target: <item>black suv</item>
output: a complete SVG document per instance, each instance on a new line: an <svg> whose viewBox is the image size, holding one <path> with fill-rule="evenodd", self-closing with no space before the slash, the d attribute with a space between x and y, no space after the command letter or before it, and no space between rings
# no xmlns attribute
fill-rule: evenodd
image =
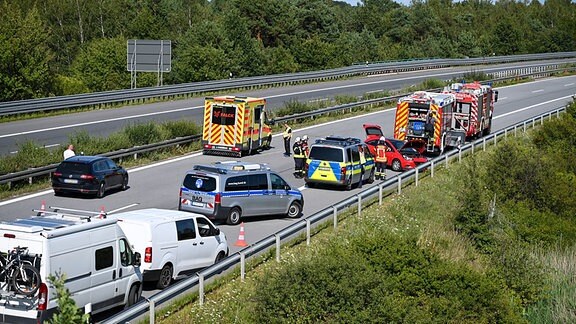
<svg viewBox="0 0 576 324"><path fill-rule="evenodd" d="M56 195L63 193L76 193L95 194L98 198L102 198L107 190L117 188L124 190L128 188L128 172L120 166L116 165L110 158L99 156L73 156L60 163L56 170L52 175L52 187Z"/></svg>

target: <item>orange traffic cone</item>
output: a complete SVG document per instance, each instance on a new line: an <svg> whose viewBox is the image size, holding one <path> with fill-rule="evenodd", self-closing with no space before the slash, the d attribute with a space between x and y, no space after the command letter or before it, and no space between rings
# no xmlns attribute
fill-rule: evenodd
<svg viewBox="0 0 576 324"><path fill-rule="evenodd" d="M45 200L42 200L41 202L40 213L39 211L38 216L44 216L44 212L46 209L46 204Z"/></svg>
<svg viewBox="0 0 576 324"><path fill-rule="evenodd" d="M240 226L240 231L238 239L235 244L235 246L244 247L248 246L247 242L245 240L245 236L244 223L242 222Z"/></svg>
<svg viewBox="0 0 576 324"><path fill-rule="evenodd" d="M105 207L103 206L101 206L100 213L98 217L100 219L106 218L106 216Z"/></svg>

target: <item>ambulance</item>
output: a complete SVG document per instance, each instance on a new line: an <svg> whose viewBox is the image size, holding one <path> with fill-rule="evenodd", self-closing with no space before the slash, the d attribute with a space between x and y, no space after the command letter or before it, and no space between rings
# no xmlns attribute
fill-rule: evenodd
<svg viewBox="0 0 576 324"><path fill-rule="evenodd" d="M257 150L265 150L270 148L272 137L271 127L266 124L266 99L262 98L245 97L237 96L220 96L218 97L207 97L205 101L204 118L202 138L203 154L224 155L238 157L250 154Z"/></svg>

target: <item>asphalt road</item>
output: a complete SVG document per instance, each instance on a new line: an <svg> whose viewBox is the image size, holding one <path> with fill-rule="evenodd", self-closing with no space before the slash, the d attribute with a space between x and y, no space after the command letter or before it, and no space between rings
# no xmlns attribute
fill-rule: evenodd
<svg viewBox="0 0 576 324"><path fill-rule="evenodd" d="M170 120L193 120L199 124L202 119L203 107L203 97L185 100L181 100L142 105L128 106L123 108L99 110L45 118L5 123L0 128L0 155L5 155L16 152L19 145L29 140L47 147L55 147L68 144L70 135L84 130L90 135L103 137L120 130L129 125L150 122L162 122ZM366 93L388 90L399 90L431 78L445 80L456 78L461 78L464 73L474 71L481 71L487 74L520 67L536 66L558 62L575 62L576 58L571 60L562 60L514 63L488 66L460 67L421 71L377 75L327 82L274 88L238 93L228 93L232 95L243 95L267 98L268 106L272 111L281 107L287 102L294 100L302 102L310 102L321 101L341 95L360 97Z"/></svg>
<svg viewBox="0 0 576 324"><path fill-rule="evenodd" d="M8 220L32 215L31 209L38 209L43 201L49 206L55 206L96 211L102 208L109 212L152 207L158 208L177 209L179 185L186 170L190 169L194 164L218 161L222 157L206 156L196 153L138 168L130 169L130 187L127 191L111 193L103 199L70 197L56 197L51 190L44 191L14 199L0 202L0 220ZM493 122L493 132L523 120L562 106L569 102L576 91L576 76L567 77L547 79L525 84L499 88L499 101L495 106L495 116ZM309 189L305 187L303 181L292 176L293 160L282 155L281 138L277 136L273 138L273 149L241 159L246 161L266 162L292 185L301 189L305 197L304 217L308 216L354 194L359 188L349 191L325 189ZM363 123L379 123L387 136L392 132L395 109L391 108L370 114L301 129L294 129L295 136L308 135L312 140L332 134L364 138ZM289 225L295 220L278 217L260 217L245 220L245 238L248 243L252 244ZM239 226L220 225L221 230L226 234L229 242L231 253L236 253L240 249L233 245L239 234ZM156 291L146 290L144 295L149 296Z"/></svg>

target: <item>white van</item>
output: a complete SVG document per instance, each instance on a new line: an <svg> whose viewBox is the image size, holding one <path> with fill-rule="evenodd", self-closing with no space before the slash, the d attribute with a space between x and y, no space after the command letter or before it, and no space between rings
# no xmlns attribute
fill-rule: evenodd
<svg viewBox="0 0 576 324"><path fill-rule="evenodd" d="M0 305L0 322L15 323L40 323L50 318L58 307L55 288L47 281L47 277L59 272L66 275L66 285L79 308L85 307L95 314L120 305L131 306L140 299L142 288L142 276L138 267L140 263L140 254L132 252L127 238L115 219L104 219L96 221L90 221L92 217L97 215L80 216L76 214L65 214L61 212L44 212L43 215L0 223L0 252L5 253L17 247L27 247L33 264L39 271L42 282L36 294L29 297L17 294L12 291L2 291Z"/></svg>
<svg viewBox="0 0 576 324"><path fill-rule="evenodd" d="M156 283L156 287L160 289L166 288L173 280L199 269L209 266L228 256L229 251L225 234L215 227L211 221L203 215L173 210L151 208L124 212L108 215L109 218L114 218L119 220L118 224L126 234L135 250L144 256L141 268L144 281L151 281Z"/></svg>

